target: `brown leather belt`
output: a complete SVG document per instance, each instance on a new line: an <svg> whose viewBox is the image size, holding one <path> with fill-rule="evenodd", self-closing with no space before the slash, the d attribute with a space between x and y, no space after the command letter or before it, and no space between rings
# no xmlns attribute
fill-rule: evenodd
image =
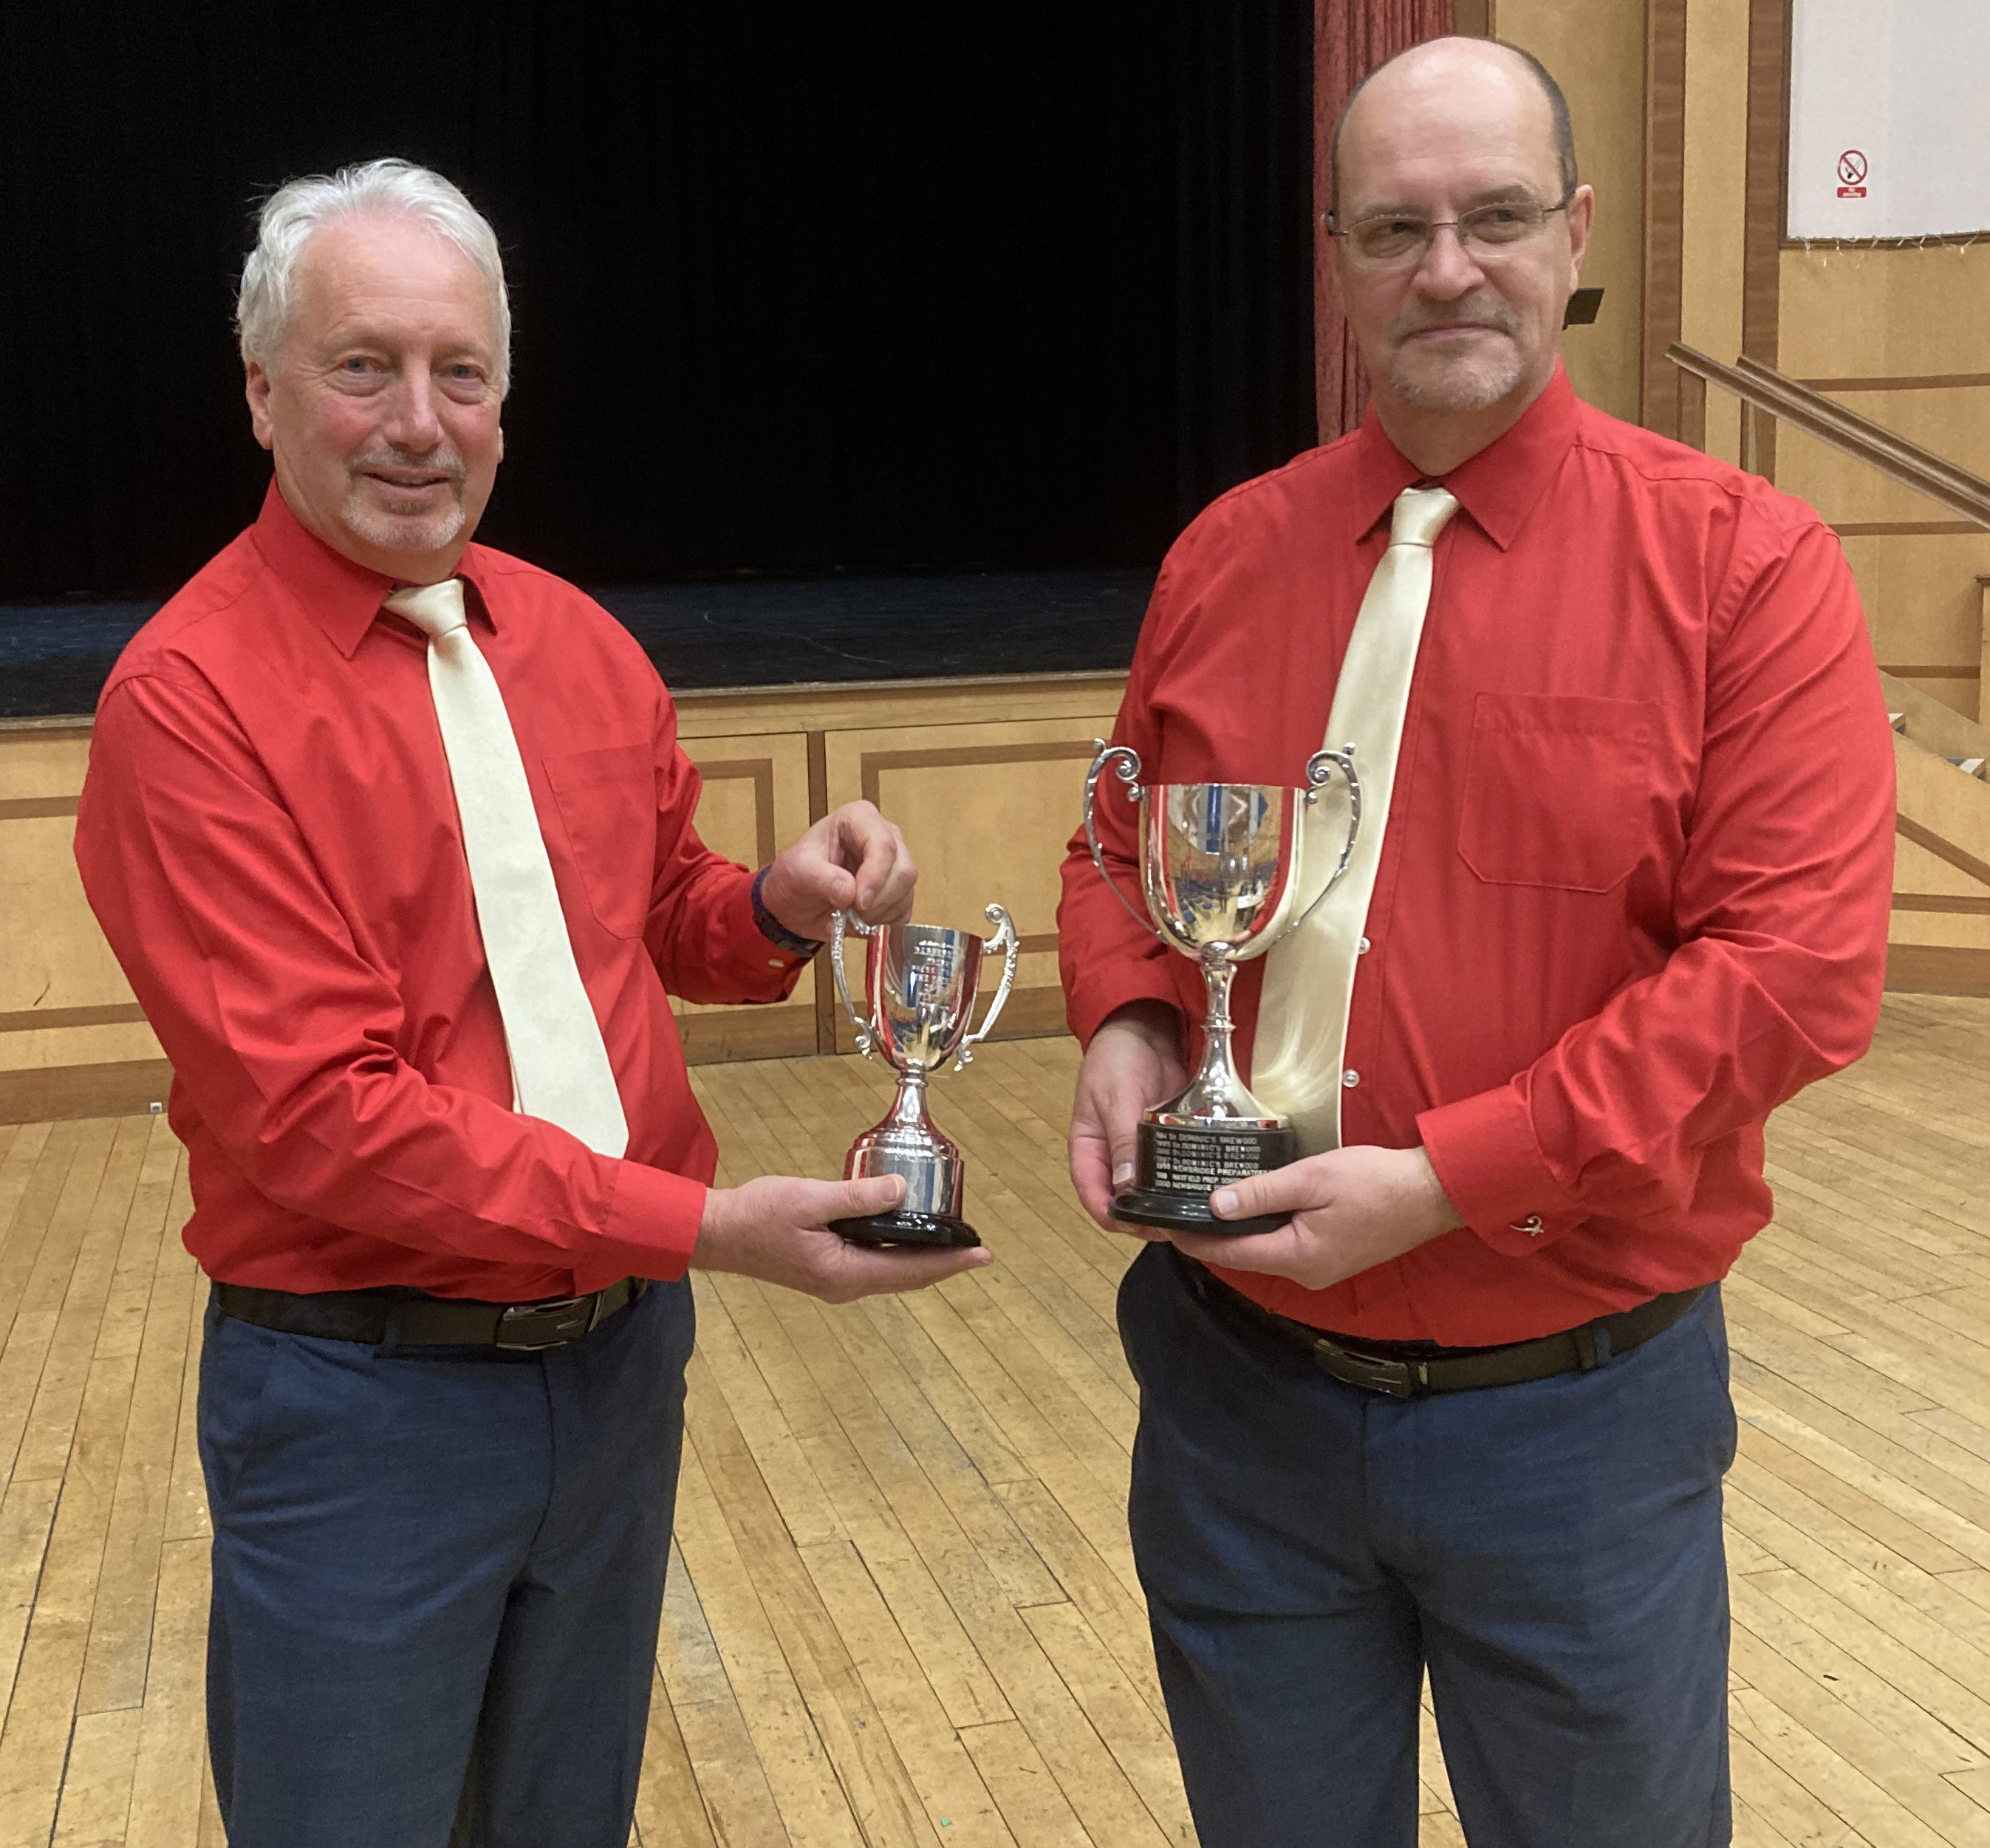
<svg viewBox="0 0 1990 1848"><path fill-rule="evenodd" d="M1705 1293L1706 1286L1659 1296L1634 1308L1537 1339L1479 1349L1443 1348L1415 1344L1361 1343L1266 1310L1194 1262L1181 1259L1192 1288L1213 1312L1274 1337L1306 1353L1325 1372L1346 1383L1394 1397L1406 1398L1518 1384L1594 1368L1650 1340L1679 1321Z"/></svg>
<svg viewBox="0 0 1990 1848"><path fill-rule="evenodd" d="M219 1282L213 1286L213 1297L222 1313L257 1326L284 1332L379 1346L392 1338L396 1347L478 1346L507 1352L535 1352L564 1346L581 1338L647 1292L647 1279L625 1279L603 1289L582 1296L511 1304L440 1298L404 1289L301 1293Z"/></svg>

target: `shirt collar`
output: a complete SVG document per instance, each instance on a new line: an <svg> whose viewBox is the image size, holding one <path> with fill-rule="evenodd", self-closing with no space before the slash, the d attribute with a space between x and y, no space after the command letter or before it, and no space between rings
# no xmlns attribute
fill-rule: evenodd
<svg viewBox="0 0 1990 1848"><path fill-rule="evenodd" d="M1560 362L1548 386L1513 426L1442 479L1442 484L1456 497L1461 507L1503 551L1510 545L1574 444L1578 403ZM1387 437L1371 403L1357 433L1357 487L1352 501L1357 536L1365 535L1387 514L1400 493L1423 478Z"/></svg>
<svg viewBox="0 0 1990 1848"><path fill-rule="evenodd" d="M305 529L290 511L273 477L253 532L254 543L267 566L289 589L345 657L351 659L395 586L394 579L347 559ZM473 613L480 612L495 631L487 574L482 570L480 547L467 546L457 572L475 589L465 606Z"/></svg>

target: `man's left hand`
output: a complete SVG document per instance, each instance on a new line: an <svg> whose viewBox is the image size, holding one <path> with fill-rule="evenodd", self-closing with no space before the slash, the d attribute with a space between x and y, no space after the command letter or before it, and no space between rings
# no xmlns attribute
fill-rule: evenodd
<svg viewBox="0 0 1990 1848"><path fill-rule="evenodd" d="M852 909L867 924L900 922L909 919L918 870L899 830L867 800L846 804L817 822L771 863L762 888L762 902L781 926L799 936L820 940L828 938L832 912Z"/></svg>
<svg viewBox="0 0 1990 1848"><path fill-rule="evenodd" d="M1225 1269L1283 1276L1309 1289L1323 1289L1401 1255L1462 1223L1423 1150L1392 1150L1365 1144L1310 1157L1217 1190L1211 1201L1217 1218L1234 1219L1273 1213L1290 1213L1287 1224L1266 1232L1238 1238L1174 1232L1171 1241L1191 1258Z"/></svg>

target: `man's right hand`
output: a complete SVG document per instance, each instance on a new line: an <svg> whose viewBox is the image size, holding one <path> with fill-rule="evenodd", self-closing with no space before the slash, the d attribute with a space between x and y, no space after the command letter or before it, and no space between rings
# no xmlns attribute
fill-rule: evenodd
<svg viewBox="0 0 1990 1848"><path fill-rule="evenodd" d="M986 1248L935 1250L905 1247L882 1250L854 1245L827 1228L830 1221L894 1211L904 1200L905 1182L898 1176L836 1182L770 1175L751 1180L735 1189L710 1189L690 1263L693 1268L750 1276L838 1304L870 1295L916 1289L993 1261Z"/></svg>
<svg viewBox="0 0 1990 1848"><path fill-rule="evenodd" d="M1182 1091L1188 1078L1181 1051L1181 1018L1173 1008L1158 1001L1143 1001L1122 1007L1098 1028L1085 1053L1078 1081L1070 1136L1071 1173L1081 1201L1098 1223L1108 1230L1158 1240L1163 1234L1114 1219L1110 1210L1113 1194L1133 1176L1136 1125L1143 1111Z"/></svg>

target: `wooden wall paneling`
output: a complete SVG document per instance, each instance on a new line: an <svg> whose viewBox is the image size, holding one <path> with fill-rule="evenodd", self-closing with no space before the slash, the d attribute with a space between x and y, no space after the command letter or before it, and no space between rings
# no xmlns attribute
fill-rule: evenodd
<svg viewBox="0 0 1990 1848"><path fill-rule="evenodd" d="M1906 817L1904 827L1897 820L1893 936L1910 939L1926 933L1922 926L1898 916L1990 918L1990 884L1977 875L1985 863L1958 865L1952 844L1944 841L1924 845L1927 831ZM1966 939L1990 946L1990 935L1971 934ZM1964 854L1966 861L1977 857Z"/></svg>
<svg viewBox="0 0 1990 1848"><path fill-rule="evenodd" d="M90 725L87 720L0 720L0 803L42 799L66 800L73 806L87 769Z"/></svg>
<svg viewBox="0 0 1990 1848"><path fill-rule="evenodd" d="M1897 817L1897 830L1902 840L1968 883L1961 895L1990 895L1990 863L1957 844L1954 838L1903 814ZM1965 912L1970 907L1921 906L1921 909Z"/></svg>
<svg viewBox="0 0 1990 1848"><path fill-rule="evenodd" d="M1645 118L1645 0L1618 0L1601 6L1594 0L1498 0L1498 36L1537 56L1555 76L1568 100L1581 178L1595 189L1598 210L1582 280L1607 291L1600 318L1594 326L1568 330L1561 349L1571 381L1580 396L1612 415L1635 423L1640 417L1644 351L1642 324Z"/></svg>
<svg viewBox="0 0 1990 1848"><path fill-rule="evenodd" d="M1882 687L1889 712L1899 716L1908 739L1938 755L1954 759L1990 756L1990 733L1966 715L1959 714L1925 691L1883 672ZM1985 856L1990 856L1990 825L1982 833Z"/></svg>
<svg viewBox="0 0 1990 1848"><path fill-rule="evenodd" d="M0 1014L0 1034L104 1026L128 1025L144 1021L144 1010L134 1002L80 1007L30 1009Z"/></svg>
<svg viewBox="0 0 1990 1848"><path fill-rule="evenodd" d="M1990 392L1978 389L1922 389L1903 381L1891 389L1869 388L1855 392L1830 392L1823 395L1842 404L1843 411L1873 421L1900 438L1978 477L1990 477ZM1925 519L1942 518L1947 511L1937 502L1916 496L1895 504L1900 515ZM1847 466L1856 470L1856 478L1876 488L1886 485L1886 478L1846 457ZM1860 504L1865 517L1885 517L1880 511L1883 503L1876 500ZM1986 290L1990 290L1990 272L1985 272Z"/></svg>
<svg viewBox="0 0 1990 1848"><path fill-rule="evenodd" d="M20 820L73 817L77 813L77 798L72 797L19 797L0 799L0 821Z"/></svg>
<svg viewBox="0 0 1990 1848"><path fill-rule="evenodd" d="M76 801L87 760L88 724L68 721L0 725L0 916L8 921L0 936L0 1122L51 1120L109 1109L140 1109L164 1096L162 1052L87 906L71 851Z"/></svg>
<svg viewBox="0 0 1990 1848"><path fill-rule="evenodd" d="M1747 56L1747 153L1741 352L1771 367L1779 365L1781 243L1785 219L1784 186L1786 136L1788 0L1750 0ZM1776 477L1777 433L1774 419L1751 408L1742 413L1742 466L1774 481Z"/></svg>
<svg viewBox="0 0 1990 1848"><path fill-rule="evenodd" d="M1688 378L1665 357L1669 345L1682 338L1685 194L1687 0L1646 0L1645 189L1641 420L1649 430L1687 441L1685 399ZM1700 403L1704 406L1704 382L1694 379Z"/></svg>
<svg viewBox="0 0 1990 1848"><path fill-rule="evenodd" d="M1990 997L1990 949L1895 942L1889 946L1886 987L1895 992Z"/></svg>
<svg viewBox="0 0 1990 1848"><path fill-rule="evenodd" d="M171 1081L171 1065L161 1057L151 1059L65 1064L41 1068L0 1071L0 1124L58 1121L143 1113L155 1102L163 1106Z"/></svg>
<svg viewBox="0 0 1990 1848"><path fill-rule="evenodd" d="M1990 918L1990 895L1896 893L1892 909L1897 912Z"/></svg>
<svg viewBox="0 0 1990 1848"><path fill-rule="evenodd" d="M0 722L0 1123L137 1110L163 1097L168 1075L158 1046L87 907L70 852L75 807L87 761L87 720ZM678 701L683 746L707 774L698 824L710 844L745 863L760 864L830 808L830 739L840 732L871 732L878 750L934 735L984 747L1036 737L1043 725L1068 742L1109 730L1125 677L1099 673L728 691L686 695ZM696 1061L803 1054L835 1046L833 994L808 970L790 1001L769 1008L679 1007L688 1053ZM1034 992L1020 997L1009 1024L1036 1032L1061 1030L1053 966L1040 942L1024 967Z"/></svg>
<svg viewBox="0 0 1990 1848"><path fill-rule="evenodd" d="M1944 392L1990 387L1990 373L1951 374L1832 377L1798 380L1811 389L1841 396L1863 393L1934 391Z"/></svg>
<svg viewBox="0 0 1990 1848"><path fill-rule="evenodd" d="M63 1010L130 1002L134 998L87 905L73 856L73 813L0 819L0 913L10 921L0 938L0 1016L42 1008Z"/></svg>
<svg viewBox="0 0 1990 1848"><path fill-rule="evenodd" d="M1684 76L1681 279L1683 341L1723 362L1730 362L1741 352L1747 191L1748 0L1690 0L1686 9ZM1683 413L1703 406L1697 447L1732 463L1739 460L1740 420L1739 403L1724 392L1695 392L1690 380L1683 383ZM1684 427L1681 440L1694 440Z"/></svg>
<svg viewBox="0 0 1990 1848"><path fill-rule="evenodd" d="M1990 532L1969 532L1953 534L1907 535L1841 534L1842 546L1854 574L1881 664L1969 718L1978 717L1984 631L1983 595L1978 576L1990 574ZM1785 453L1794 452L1802 439L1789 438Z"/></svg>
<svg viewBox="0 0 1990 1848"><path fill-rule="evenodd" d="M1679 380L1676 437L1679 441L1703 452L1710 452L1708 409L1709 392L1706 381L1695 375L1681 373Z"/></svg>
<svg viewBox="0 0 1990 1848"><path fill-rule="evenodd" d="M705 780L695 821L701 838L713 849L749 867L762 866L807 830L813 817L807 738L790 732L687 738L682 746ZM688 1060L699 1063L805 1055L817 1050L817 969L805 970L791 998L773 1006L715 1006L671 1000Z"/></svg>
<svg viewBox="0 0 1990 1848"><path fill-rule="evenodd" d="M1937 753L1953 749L1936 730L1934 748L1920 747L1904 737L1894 741L1900 805L1896 823L1895 902L1889 922L1889 987L1948 993L1990 993L1990 841L1984 824L1990 810L1990 790L1964 776ZM1890 686L1889 701L1900 701L1912 726L1920 721L1912 692Z"/></svg>
<svg viewBox="0 0 1990 1848"><path fill-rule="evenodd" d="M1126 681L1124 673L1102 671L1068 674L964 678L921 681L893 681L698 691L677 696L681 738L689 739L769 732L830 733L898 724L925 726L1042 719L1115 712Z"/></svg>
<svg viewBox="0 0 1990 1848"><path fill-rule="evenodd" d="M1990 727L1990 575L1979 575L1976 579L1979 592L1978 610L1979 627L1979 664L1976 720L1978 724Z"/></svg>
<svg viewBox="0 0 1990 1848"><path fill-rule="evenodd" d="M1975 392L1990 385L1990 325L1982 310L1990 287L1990 243L1967 247L1795 246L1783 251L1781 268L1782 371L1829 392L1917 392L1935 409L1945 392ZM1911 407L1889 400L1885 411L1863 399L1854 408L1886 422L1894 414L1913 414ZM1960 400L1980 420L1985 402L1971 396Z"/></svg>
<svg viewBox="0 0 1990 1848"><path fill-rule="evenodd" d="M1980 307L1990 292L1990 247L1793 247L1781 253L1781 368L1941 456L1990 476L1990 321ZM1839 528L1862 589L1881 661L1968 718L1983 715L1984 625L1979 574L1990 573L1990 537L1959 526L1941 508L1786 431L1778 481L1820 508Z"/></svg>
<svg viewBox="0 0 1990 1848"><path fill-rule="evenodd" d="M1056 964L1055 912L1066 842L1079 823L1082 784L1097 738L1111 729L1113 712L1102 709L1087 717L1009 724L830 733L826 744L831 803L866 797L901 825L921 865L919 920L986 931L983 906L998 901L1011 912L1023 942L1017 986L997 1036L1061 1031L1064 1016ZM847 1044L847 1024L837 1021L837 1045Z"/></svg>

